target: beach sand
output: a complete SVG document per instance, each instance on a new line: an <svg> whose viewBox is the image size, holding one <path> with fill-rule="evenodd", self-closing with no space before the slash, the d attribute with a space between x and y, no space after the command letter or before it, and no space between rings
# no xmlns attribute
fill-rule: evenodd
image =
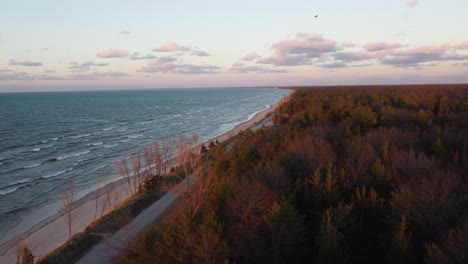
<svg viewBox="0 0 468 264"><path fill-rule="evenodd" d="M6 235L7 241L0 245L0 263L16 263L16 247L18 244L27 246L32 250L36 260L46 255L50 252L64 243L68 240L68 227L65 216L61 210L41 221L25 232L17 232L16 235L14 229ZM125 179L120 179L94 191L87 194L76 202L73 212L74 217L72 223L72 235L84 231L89 224L96 220L95 215L96 210L99 218L104 203L109 200L112 208L120 204L131 196ZM251 119L236 126L232 129L216 137L205 142L205 144L211 141L226 141L245 129L252 128L257 124L269 123L264 120L271 117L271 115L279 105L290 98L291 94L277 103L255 114ZM57 204L54 209L57 210ZM104 214L110 211L106 210Z"/></svg>

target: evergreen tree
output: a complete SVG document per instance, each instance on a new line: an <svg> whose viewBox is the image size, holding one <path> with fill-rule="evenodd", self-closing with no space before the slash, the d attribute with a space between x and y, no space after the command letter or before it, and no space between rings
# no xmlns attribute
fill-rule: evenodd
<svg viewBox="0 0 468 264"><path fill-rule="evenodd" d="M412 250L412 242L411 233L409 229L405 215L401 215L400 223L394 235L390 251L389 252L389 262L397 264L406 263L415 263L416 260Z"/></svg>
<svg viewBox="0 0 468 264"><path fill-rule="evenodd" d="M331 207L324 212L322 219L322 223L320 229L319 248L319 263L327 263L331 264L340 263L345 263L347 258L346 257L346 248L344 243L342 234L338 230L336 226L332 221L333 215L333 211Z"/></svg>

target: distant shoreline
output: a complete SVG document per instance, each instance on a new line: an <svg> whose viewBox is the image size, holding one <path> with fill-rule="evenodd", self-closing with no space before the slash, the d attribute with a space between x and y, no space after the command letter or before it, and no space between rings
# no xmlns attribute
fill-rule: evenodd
<svg viewBox="0 0 468 264"><path fill-rule="evenodd" d="M16 255L14 247L18 240L32 248L36 259L46 255L53 250L66 242L68 238L67 229L62 211L58 211L39 222L34 225L26 231L14 236L12 230L8 231L2 239L3 243L0 246L0 260L15 261ZM81 232L91 223L96 220L94 217L95 208L96 192L99 194L98 199L104 199L107 192L111 190L119 194L118 197L114 203L113 207L121 203L126 200L131 196L127 189L126 179L120 179L107 183L105 186L89 192L75 202L76 208L73 210L79 212L73 222L73 234ZM203 144L216 141L223 142L229 140L240 132L254 126L268 118L283 102L289 99L293 92L293 89L283 88L277 88L290 90L291 92L276 103L256 113L249 119L235 126L231 129L213 138L206 140ZM63 232L57 232L57 230L63 230Z"/></svg>

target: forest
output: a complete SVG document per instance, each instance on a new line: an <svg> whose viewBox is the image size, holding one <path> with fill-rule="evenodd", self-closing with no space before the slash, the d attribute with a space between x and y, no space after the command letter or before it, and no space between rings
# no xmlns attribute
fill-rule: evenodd
<svg viewBox="0 0 468 264"><path fill-rule="evenodd" d="M194 175L193 183L165 216L141 234L119 258L121 263L468 263L468 85L330 87L296 88L290 98L277 109L272 119L273 125L256 130L245 130L231 140L218 144L210 143L199 155L189 154L182 163L185 176ZM162 188L159 184L150 188Z"/></svg>

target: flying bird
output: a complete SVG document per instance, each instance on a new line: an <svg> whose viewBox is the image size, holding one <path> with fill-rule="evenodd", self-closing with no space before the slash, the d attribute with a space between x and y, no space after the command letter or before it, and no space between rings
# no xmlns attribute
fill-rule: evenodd
<svg viewBox="0 0 468 264"><path fill-rule="evenodd" d="M318 18L318 15L313 16L316 18Z"/></svg>

